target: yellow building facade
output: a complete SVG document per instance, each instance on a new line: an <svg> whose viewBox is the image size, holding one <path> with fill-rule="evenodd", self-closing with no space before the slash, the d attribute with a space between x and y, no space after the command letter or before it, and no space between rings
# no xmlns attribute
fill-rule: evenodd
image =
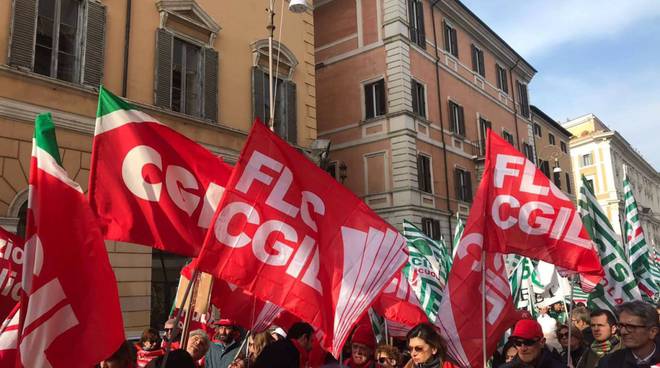
<svg viewBox="0 0 660 368"><path fill-rule="evenodd" d="M41 112L52 112L65 169L86 191L99 84L126 99L157 119L230 161L235 163L255 116L264 120L268 117L267 18L267 1L257 0L226 1L194 0L14 0L0 2L0 149L0 226L18 233L23 232L34 117ZM307 148L316 137L316 121L313 17L311 11L295 15L287 11L288 1L276 2L275 34L275 131L296 147ZM152 254L151 248L123 243L108 242L107 247L117 279L127 335L134 335L158 320L169 306L181 259L170 255ZM158 318L151 314L158 308Z"/></svg>

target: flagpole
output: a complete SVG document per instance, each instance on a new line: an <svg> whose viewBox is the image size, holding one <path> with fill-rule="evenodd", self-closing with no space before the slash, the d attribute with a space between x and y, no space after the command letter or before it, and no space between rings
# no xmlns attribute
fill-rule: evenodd
<svg viewBox="0 0 660 368"><path fill-rule="evenodd" d="M178 309L176 313L174 326L173 329L173 333L175 332L181 319L182 310L190 293L192 285L196 279L199 273L199 272L195 267L191 280L188 284L184 293L182 300ZM169 353L171 350L171 344L172 342L170 338L166 343L165 352L161 368L165 368L167 361Z"/></svg>
<svg viewBox="0 0 660 368"><path fill-rule="evenodd" d="M193 275L193 279L189 282L193 284L192 291L188 303L186 310L185 318L182 332L181 343L182 348L186 348L187 344L190 325L194 311L195 303L198 290L199 282L198 283L199 276L199 272L198 274Z"/></svg>
<svg viewBox="0 0 660 368"><path fill-rule="evenodd" d="M481 260L482 270L482 338L483 360L483 368L486 368L487 364L487 341L486 326L486 252L482 247L482 256Z"/></svg>
<svg viewBox="0 0 660 368"><path fill-rule="evenodd" d="M383 318L384 324L384 329L385 343L388 344L389 342L388 333L388 329L387 318Z"/></svg>
<svg viewBox="0 0 660 368"><path fill-rule="evenodd" d="M575 276L571 274L570 279L570 302L569 306L568 319L570 322L568 330L568 342L567 349L568 347L567 358L567 363L568 367L573 368L570 348L571 344L571 328L572 322L571 318L573 308L573 304L575 280Z"/></svg>

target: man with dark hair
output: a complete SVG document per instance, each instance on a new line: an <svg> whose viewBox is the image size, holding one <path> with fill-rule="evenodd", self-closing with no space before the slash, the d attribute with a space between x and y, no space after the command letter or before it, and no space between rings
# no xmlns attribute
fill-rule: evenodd
<svg viewBox="0 0 660 368"><path fill-rule="evenodd" d="M267 345L257 358L254 364L253 368L298 368L304 366L308 358L309 351L312 349L312 343L314 330L308 323L298 322L293 325L289 330L286 338Z"/></svg>
<svg viewBox="0 0 660 368"><path fill-rule="evenodd" d="M591 313L586 307L582 306L578 306L572 310L571 315L571 322L573 326L574 326L582 332L583 340L589 346L594 340L592 332L590 327L590 323Z"/></svg>
<svg viewBox="0 0 660 368"><path fill-rule="evenodd" d="M594 340L577 363L576 368L595 368L602 357L610 353L621 349L621 344L616 334L616 330L617 320L613 313L607 310L596 310L591 313L590 324Z"/></svg>
<svg viewBox="0 0 660 368"><path fill-rule="evenodd" d="M213 340L209 345L208 350L205 356L205 368L228 368L238 353L238 350L241 344L240 334L234 321L229 319L221 319L215 323L216 327L215 335Z"/></svg>
<svg viewBox="0 0 660 368"><path fill-rule="evenodd" d="M619 318L618 326L622 337L622 341L624 348L606 356L601 360L598 366L600 368L647 368L660 363L660 351L655 341L656 336L659 332L658 321L658 314L654 306L642 301L633 301L624 303L617 307Z"/></svg>

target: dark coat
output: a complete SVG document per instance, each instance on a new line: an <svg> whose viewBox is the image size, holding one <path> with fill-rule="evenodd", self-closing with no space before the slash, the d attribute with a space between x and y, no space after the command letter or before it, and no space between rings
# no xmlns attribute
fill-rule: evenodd
<svg viewBox="0 0 660 368"><path fill-rule="evenodd" d="M517 356L510 362L502 366L502 368L567 368L566 364L559 359L557 354L552 353L551 351L546 348L542 349L540 357L534 365L523 363Z"/></svg>
<svg viewBox="0 0 660 368"><path fill-rule="evenodd" d="M649 363L640 365L637 365L635 357L633 355L631 350L627 348L622 349L606 355L599 361L598 368L648 368L653 365L660 363L660 349L656 343L656 350L654 355Z"/></svg>
<svg viewBox="0 0 660 368"><path fill-rule="evenodd" d="M283 339L267 345L257 358L252 368L299 368L300 364L300 353L293 343L288 339Z"/></svg>

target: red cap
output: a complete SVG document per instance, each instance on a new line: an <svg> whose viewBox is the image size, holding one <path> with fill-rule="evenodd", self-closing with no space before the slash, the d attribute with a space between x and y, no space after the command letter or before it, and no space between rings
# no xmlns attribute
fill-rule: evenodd
<svg viewBox="0 0 660 368"><path fill-rule="evenodd" d="M355 343L364 345L372 349L375 349L375 337L372 330L371 326L367 324L359 324L355 330L351 339L351 343Z"/></svg>
<svg viewBox="0 0 660 368"><path fill-rule="evenodd" d="M522 319L516 323L511 337L515 337L525 339L533 339L542 338L544 335L540 324L536 320L526 319Z"/></svg>
<svg viewBox="0 0 660 368"><path fill-rule="evenodd" d="M234 320L230 319L221 319L213 323L217 326L234 326L236 325Z"/></svg>

